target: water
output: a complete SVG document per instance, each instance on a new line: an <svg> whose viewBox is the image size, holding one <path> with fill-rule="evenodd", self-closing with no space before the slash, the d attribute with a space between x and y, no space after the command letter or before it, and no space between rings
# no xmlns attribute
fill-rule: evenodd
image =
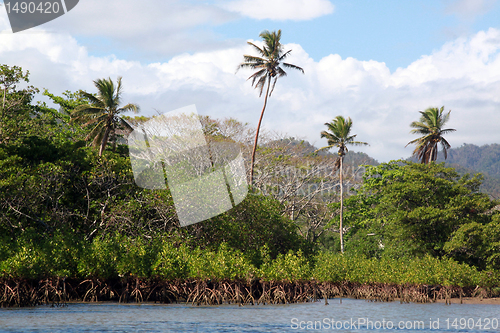
<svg viewBox="0 0 500 333"><path fill-rule="evenodd" d="M411 304L369 302L362 300L343 299L341 305L338 299L332 299L327 307L322 302L281 305L240 306L236 305L208 306L194 306L186 304L127 304L105 303L70 304L64 307L52 307L44 306L32 308L0 309L0 332L62 332L66 333L81 332L307 332L330 332L334 331L355 332L500 332L500 305L472 304L453 304L448 306L441 303L427 304Z"/></svg>

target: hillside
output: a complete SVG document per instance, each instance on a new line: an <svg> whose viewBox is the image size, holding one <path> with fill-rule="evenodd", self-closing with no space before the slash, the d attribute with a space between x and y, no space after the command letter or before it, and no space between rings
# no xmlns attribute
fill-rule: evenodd
<svg viewBox="0 0 500 333"><path fill-rule="evenodd" d="M446 161L445 161L442 152L438 156L438 162L442 162L444 161L448 164L452 165L453 164L462 166L466 168L474 170L478 172L486 173L490 176L494 178L500 179L500 144L494 144L479 146L471 144L463 144L461 147L450 149Z"/></svg>
<svg viewBox="0 0 500 333"><path fill-rule="evenodd" d="M349 150L344 159L344 164L347 165L379 165L379 162L365 153L361 152L357 152ZM314 146L305 140L298 140L292 137L293 138L288 138L274 141L268 144L269 145L279 142L280 144L284 144L288 145L292 147L296 147L300 145L301 149L299 150L301 154L306 155L313 154L318 148ZM337 150L335 148L328 151L325 150L317 152L318 155L323 156L337 156L336 152Z"/></svg>
<svg viewBox="0 0 500 333"><path fill-rule="evenodd" d="M479 146L464 143L463 145L457 148L450 148L446 161L442 152L439 152L437 162L445 162L447 166L456 168L457 172L462 175L468 173L472 174L481 173L484 175L483 185L481 187L481 191L488 194L494 198L500 198L500 144L494 144ZM416 162L418 161L413 157L408 160Z"/></svg>
<svg viewBox="0 0 500 333"><path fill-rule="evenodd" d="M446 161L444 159L443 153L439 151L437 163L445 162L447 166L454 167L460 175L469 174L473 175L478 173L482 173L484 177L483 183L481 187L481 191L488 194L493 198L500 199L500 144L494 144L481 146L477 146L472 144L465 144L457 148L449 149ZM378 161L364 153L360 152L349 151L346 155L344 160L344 164L349 166L366 165L379 165ZM305 155L314 153L318 148L312 145L308 141L292 138L288 138L274 141L269 144L276 143L290 145L290 154L294 147L300 146L299 153ZM326 156L336 156L335 148L328 151L320 151L317 155ZM408 159L414 162L419 162L414 156ZM297 149L293 151L297 154Z"/></svg>

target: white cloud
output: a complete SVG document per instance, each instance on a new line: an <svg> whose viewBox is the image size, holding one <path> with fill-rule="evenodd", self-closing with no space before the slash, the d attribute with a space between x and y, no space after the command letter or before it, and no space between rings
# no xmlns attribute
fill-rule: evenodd
<svg viewBox="0 0 500 333"><path fill-rule="evenodd" d="M493 8L497 0L447 0L446 5L445 12L449 14L454 14L463 19L468 20L472 20L486 13Z"/></svg>
<svg viewBox="0 0 500 333"><path fill-rule="evenodd" d="M419 117L418 110L445 105L446 110L452 110L449 126L458 130L446 137L455 148L463 143L482 144L500 142L498 127L500 118L500 30L491 29L479 33L468 39L458 39L447 43L430 55L425 55L408 66L391 73L383 62L358 60L353 58L342 59L339 55L333 54L315 62L299 44L287 44L285 48L293 50L288 61L304 68L305 74L288 69L288 76L280 79L271 98L264 119L264 127L309 140L319 146L325 145L318 136L325 123L339 114L352 117L354 124L353 131L361 141L367 141L372 145L361 150L382 161L410 156L412 149L403 147L414 138L409 132L409 123ZM225 49L178 55L166 62L144 63L119 59L115 56L94 57L69 34L45 33L39 29L32 29L32 33L0 34L0 57L2 63L21 66L30 71L32 84L58 94L67 89L71 90L84 89L93 92L92 80L98 78L124 76L124 101L140 103L144 115L155 114L154 108L164 112L195 103L199 113L221 118L232 117L256 125L263 101L247 79L251 72L246 70L235 71L243 55L254 51L245 44ZM0 30L7 25L0 15Z"/></svg>
<svg viewBox="0 0 500 333"><path fill-rule="evenodd" d="M334 5L329 0L235 0L230 2L222 4L221 7L226 9L254 19L290 20L307 20L333 13L334 9Z"/></svg>
<svg viewBox="0 0 500 333"><path fill-rule="evenodd" d="M88 0L80 1L76 7L66 14L41 26L40 29L59 34L68 33L80 40L85 40L93 53L100 54L119 52L123 54L146 57L150 59L165 59L177 54L185 52L204 51L225 48L232 45L233 40L221 40L219 36L212 32L212 28L237 18L238 14L229 12L218 6L198 1L174 0L151 0L140 2L129 0L111 1ZM0 16L5 12L0 9Z"/></svg>

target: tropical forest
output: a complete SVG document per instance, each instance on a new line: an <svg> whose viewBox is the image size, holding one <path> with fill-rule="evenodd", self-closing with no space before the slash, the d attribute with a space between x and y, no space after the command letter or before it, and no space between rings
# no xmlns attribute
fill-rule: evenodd
<svg viewBox="0 0 500 333"><path fill-rule="evenodd" d="M214 304L281 304L347 297L381 301L432 302L471 297L490 298L500 296L500 145L494 144L480 147L470 144L452 148L447 139L457 130L446 126L453 113L441 105L423 106L408 126L408 145L414 151L411 158L380 163L355 148L371 144L356 135L356 118L336 114L333 105L331 119L317 135L327 141L326 147L315 147L293 133L279 134L260 126L267 112L280 113L266 105L289 70L307 74L299 65L286 62L290 52L280 43L281 31L263 31L261 35L263 46L249 42L255 53L243 56L238 70L248 72L248 80L262 100L263 108L255 112L256 128L237 119L198 116L208 146L218 143L237 144L243 155L249 191L242 202L225 212L201 222L181 227L170 189L149 189L138 186L133 175L127 136L157 116L144 116L139 105L122 98L126 88L120 77L95 78L93 91L66 91L59 95L30 84L29 68L0 64L0 307L11 307L103 301ZM40 96L51 102L40 102Z"/></svg>

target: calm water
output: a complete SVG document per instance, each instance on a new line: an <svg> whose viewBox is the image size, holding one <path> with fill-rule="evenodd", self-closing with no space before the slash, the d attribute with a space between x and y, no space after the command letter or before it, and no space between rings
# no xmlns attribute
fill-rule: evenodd
<svg viewBox="0 0 500 333"><path fill-rule="evenodd" d="M350 332L500 332L500 305L487 305L453 304L449 306L442 304L421 304L379 303L360 300L343 299L340 305L338 299L333 299L327 307L322 302L272 306L235 306L231 305L198 307L184 304L165 305L147 304L129 304L125 305L112 303L94 304L71 304L64 307L54 308L45 306L33 308L11 309L0 309L0 332L304 332L308 331L321 332L341 331Z"/></svg>

